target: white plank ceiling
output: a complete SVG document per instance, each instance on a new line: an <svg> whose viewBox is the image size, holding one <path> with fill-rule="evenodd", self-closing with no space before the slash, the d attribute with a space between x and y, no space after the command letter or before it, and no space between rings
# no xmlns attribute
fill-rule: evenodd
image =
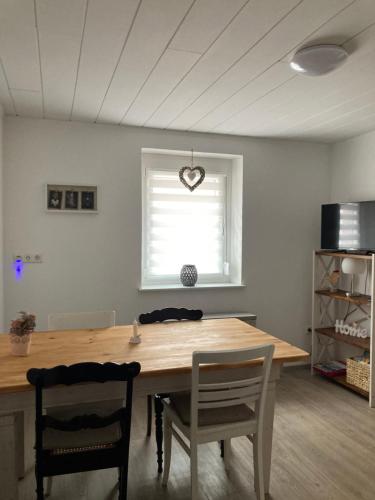
<svg viewBox="0 0 375 500"><path fill-rule="evenodd" d="M330 142L347 138L375 129L375 0L0 0L0 99L8 115L129 125L252 136L292 138ZM289 59L299 47L317 43L338 43L348 50L350 57L344 65L330 74L315 78L295 74L289 67Z"/></svg>

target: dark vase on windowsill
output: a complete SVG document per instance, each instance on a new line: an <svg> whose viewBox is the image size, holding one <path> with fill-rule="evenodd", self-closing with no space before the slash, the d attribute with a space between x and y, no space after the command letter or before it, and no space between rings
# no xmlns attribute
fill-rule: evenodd
<svg viewBox="0 0 375 500"><path fill-rule="evenodd" d="M192 287L196 284L198 277L197 269L195 265L189 264L185 264L181 269L180 276L180 280L183 286L188 287Z"/></svg>

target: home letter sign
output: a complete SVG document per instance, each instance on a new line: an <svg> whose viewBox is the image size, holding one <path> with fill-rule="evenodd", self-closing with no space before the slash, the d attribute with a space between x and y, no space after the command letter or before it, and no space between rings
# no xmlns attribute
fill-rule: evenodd
<svg viewBox="0 0 375 500"><path fill-rule="evenodd" d="M368 338L367 329L364 328L362 329L355 324L351 325L344 324L343 320L340 320L336 319L335 328L336 333L341 333L341 334L353 336L361 338Z"/></svg>

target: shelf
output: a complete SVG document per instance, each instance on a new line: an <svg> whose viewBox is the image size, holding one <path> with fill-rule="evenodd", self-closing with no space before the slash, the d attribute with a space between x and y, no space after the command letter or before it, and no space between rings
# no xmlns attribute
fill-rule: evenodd
<svg viewBox="0 0 375 500"><path fill-rule="evenodd" d="M335 257L343 259L347 257L349 257L355 259L368 260L372 261L372 255L365 255L348 253L340 252L332 252L320 250L317 250L319 251L315 251L316 255L321 255L326 256Z"/></svg>
<svg viewBox="0 0 375 500"><path fill-rule="evenodd" d="M358 296L346 296L346 290L338 290L334 292L330 290L316 290L315 293L319 295L330 297L334 299L347 302L352 303L356 305L371 305L371 296L362 294Z"/></svg>
<svg viewBox="0 0 375 500"><path fill-rule="evenodd" d="M315 331L316 333L321 334L334 339L338 341L367 350L371 349L370 348L370 338L365 338L365 339L357 337L342 334L335 331L335 327L329 327L325 328L316 328Z"/></svg>
<svg viewBox="0 0 375 500"><path fill-rule="evenodd" d="M344 374L343 376L331 377L330 379L339 384L363 396L364 397L369 398L369 393L363 389L360 388L351 384L346 381L346 377ZM329 377L324 377L327 378Z"/></svg>
<svg viewBox="0 0 375 500"><path fill-rule="evenodd" d="M368 399L369 397L369 393L363 389L360 388L351 384L346 381L346 375L331 376L327 376L322 373L320 373L316 371L316 375L323 377L325 379L329 380L345 387L355 392Z"/></svg>
<svg viewBox="0 0 375 500"><path fill-rule="evenodd" d="M184 286L181 284L176 284L154 285L142 285L137 289L141 292L167 291L188 290L199 290L226 289L236 289L245 288L246 286L245 284L237 283L211 283L201 284L199 283L194 286Z"/></svg>

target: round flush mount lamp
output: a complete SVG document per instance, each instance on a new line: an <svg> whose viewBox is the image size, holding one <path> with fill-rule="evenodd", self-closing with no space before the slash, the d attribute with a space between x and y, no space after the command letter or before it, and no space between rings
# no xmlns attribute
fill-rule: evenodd
<svg viewBox="0 0 375 500"><path fill-rule="evenodd" d="M298 73L310 76L318 76L326 74L332 71L344 63L348 56L347 51L341 46L330 44L323 45L318 45L301 48L295 53L290 63L291 68Z"/></svg>

